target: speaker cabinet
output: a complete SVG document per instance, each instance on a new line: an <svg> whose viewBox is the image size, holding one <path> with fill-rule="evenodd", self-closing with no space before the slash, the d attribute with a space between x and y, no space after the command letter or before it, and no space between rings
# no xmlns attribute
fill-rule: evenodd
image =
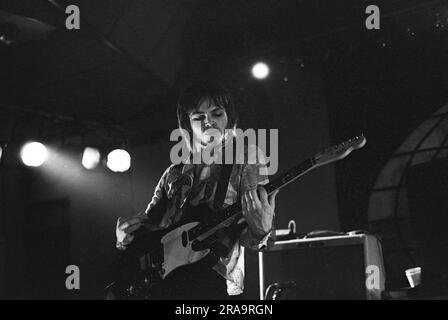
<svg viewBox="0 0 448 320"><path fill-rule="evenodd" d="M299 300L306 299L320 300L347 299L380 299L385 286L385 276L380 243L375 236L362 234L363 235L350 235L281 241L277 241L273 247L266 251L258 253L259 276L258 280L259 298L265 300L268 287L271 291L276 291L275 295L266 298L277 299ZM249 276L249 285L252 283Z"/></svg>

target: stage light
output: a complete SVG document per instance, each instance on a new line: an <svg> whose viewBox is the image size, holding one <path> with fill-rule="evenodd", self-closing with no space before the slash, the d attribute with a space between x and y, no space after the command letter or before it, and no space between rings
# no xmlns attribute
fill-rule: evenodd
<svg viewBox="0 0 448 320"><path fill-rule="evenodd" d="M98 165L100 161L101 156L99 150L94 148L88 147L86 147L83 152L82 160L82 164L86 169L90 170L95 169Z"/></svg>
<svg viewBox="0 0 448 320"><path fill-rule="evenodd" d="M25 144L22 148L20 153L22 161L25 165L33 167L38 167L42 165L46 160L48 156L48 153L46 148L42 143L36 142L30 142Z"/></svg>
<svg viewBox="0 0 448 320"><path fill-rule="evenodd" d="M126 150L120 149L115 149L108 154L107 159L107 164L108 168L114 172L123 172L128 171L131 165L131 158L129 154Z"/></svg>
<svg viewBox="0 0 448 320"><path fill-rule="evenodd" d="M4 147L0 146L0 162L2 158L3 148Z"/></svg>
<svg viewBox="0 0 448 320"><path fill-rule="evenodd" d="M262 62L258 62L260 63L256 63L252 68L252 75L256 78L262 80L260 79L264 79L268 76L270 71L268 65Z"/></svg>

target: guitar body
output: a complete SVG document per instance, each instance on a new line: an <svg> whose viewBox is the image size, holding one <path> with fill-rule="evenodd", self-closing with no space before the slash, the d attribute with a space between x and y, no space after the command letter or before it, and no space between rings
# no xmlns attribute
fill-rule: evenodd
<svg viewBox="0 0 448 320"><path fill-rule="evenodd" d="M200 224L197 222L193 222L184 225L169 232L160 240L163 247L164 256L163 269L163 279L174 270L184 265L191 264L197 262L206 256L211 251L208 249L197 251L193 251L192 244L190 241L183 241L184 235L191 229Z"/></svg>
<svg viewBox="0 0 448 320"><path fill-rule="evenodd" d="M143 225L135 234L135 238L133 241L120 256L116 272L115 280L110 289L115 297L119 299L152 299L153 295L153 290L160 290L163 285L163 280L175 270L187 265L193 264L208 256L212 265L218 260L210 254L211 249L207 248L199 248L195 247L195 242L188 238L188 231L199 225L199 222L193 221L205 215L213 214L213 212L204 205L198 207L190 209L195 214L187 214L188 218L179 223L174 226L164 229L155 231L146 231Z"/></svg>

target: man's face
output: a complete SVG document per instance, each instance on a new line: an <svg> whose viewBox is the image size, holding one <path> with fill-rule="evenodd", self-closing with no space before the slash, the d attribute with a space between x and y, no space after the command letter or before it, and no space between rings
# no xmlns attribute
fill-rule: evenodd
<svg viewBox="0 0 448 320"><path fill-rule="evenodd" d="M193 131L193 135L195 140L205 146L214 140L211 138L215 135L212 133L218 131L221 135L223 135L228 123L228 117L225 109L221 106L213 104L213 102L208 99L204 99L200 104L198 109L195 110L190 113L190 124ZM207 132L208 129L216 129L214 130L210 130Z"/></svg>

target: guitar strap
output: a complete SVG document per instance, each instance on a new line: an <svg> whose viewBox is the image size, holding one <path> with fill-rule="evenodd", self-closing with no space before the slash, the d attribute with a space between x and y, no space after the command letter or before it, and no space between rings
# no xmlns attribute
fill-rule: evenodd
<svg viewBox="0 0 448 320"><path fill-rule="evenodd" d="M233 165L225 164L221 169L220 176L218 182L217 187L214 198L214 202L213 206L214 210L218 210L221 209L224 203L225 198L227 191L231 173L233 168Z"/></svg>
<svg viewBox="0 0 448 320"><path fill-rule="evenodd" d="M224 203L225 197L227 193L228 187L230 180L231 173L235 163L236 155L236 145L235 138L232 142L233 152L233 159L232 164L223 164L221 170L214 199L214 210L216 211L222 208ZM226 257L230 249L231 248L224 244L219 241L217 241L209 248L212 249L211 253L213 257L212 259L219 259L219 257ZM223 233L224 230L220 230L213 236L217 239L222 239L226 236L226 232ZM231 231L231 228L227 228L227 235L234 239L236 230ZM214 261L211 265L214 265L217 261L211 260ZM241 231L237 231L238 235Z"/></svg>
<svg viewBox="0 0 448 320"><path fill-rule="evenodd" d="M222 166L214 198L214 202L213 206L214 210L218 210L222 208L227 192L231 174L235 162L236 156L236 145L234 140L232 141L233 153L233 159L232 164L224 164ZM226 154L224 149L222 155ZM224 158L222 162L224 163Z"/></svg>
<svg viewBox="0 0 448 320"><path fill-rule="evenodd" d="M232 164L223 164L220 171L216 189L213 202L213 208L215 212L219 212L219 211L223 206L233 168L236 161L236 147L235 138L232 142L233 152L233 159ZM219 257L226 257L230 249L231 248L224 244L220 241L225 237L229 237L233 238L242 231L240 230L234 230L234 228L227 227L226 231L222 230L218 230L215 234L210 237L211 244L209 248L211 249L210 262L209 260L210 266L215 265ZM223 149L222 155L225 156L225 149ZM225 163L224 158L222 163Z"/></svg>

